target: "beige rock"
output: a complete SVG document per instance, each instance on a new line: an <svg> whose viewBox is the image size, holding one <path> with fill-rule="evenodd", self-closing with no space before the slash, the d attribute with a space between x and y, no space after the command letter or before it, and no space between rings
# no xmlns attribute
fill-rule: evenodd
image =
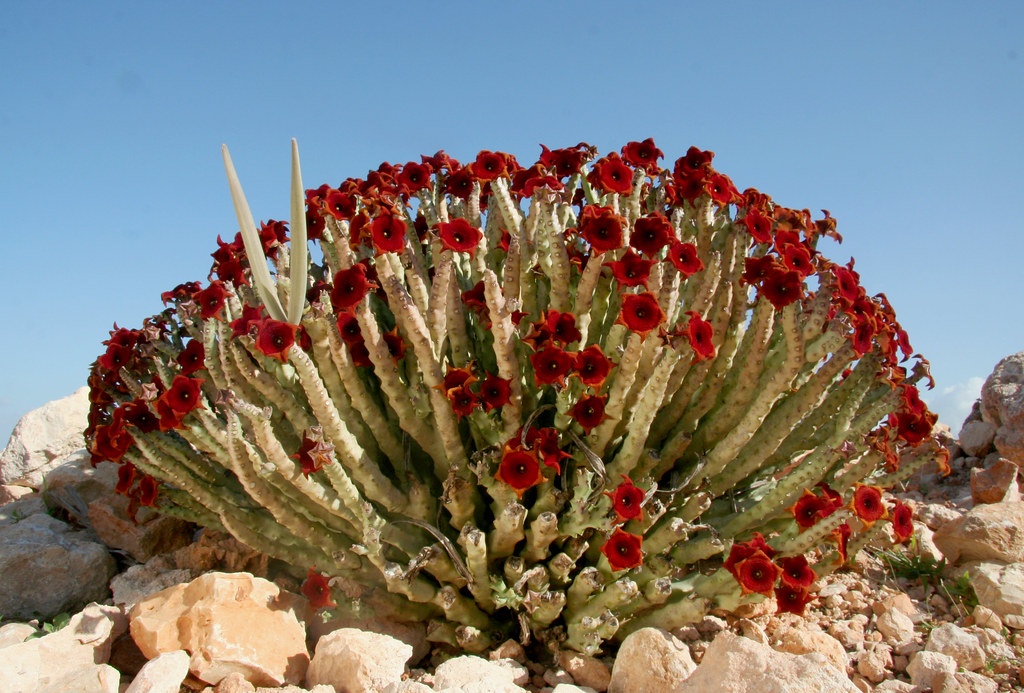
<svg viewBox="0 0 1024 693"><path fill-rule="evenodd" d="M191 653L190 671L202 681L214 685L231 672L238 671L256 685L278 686L301 683L310 659L306 650L304 623L308 608L305 598L281 590L271 582L245 573L207 573L187 584L174 586L140 601L131 610L131 633L140 650L150 659L159 653L181 649Z"/></svg>
<svg viewBox="0 0 1024 693"><path fill-rule="evenodd" d="M983 562L969 565L968 572L980 604L990 609L999 616L1003 624L1016 629L1024 629L1024 563L1014 563L1007 565L989 562Z"/></svg>
<svg viewBox="0 0 1024 693"><path fill-rule="evenodd" d="M189 673L189 654L183 650L179 650L171 652L165 652L147 662L138 673L125 693L178 693L181 684Z"/></svg>
<svg viewBox="0 0 1024 693"><path fill-rule="evenodd" d="M968 456L983 457L990 451L996 434L996 427L991 423L979 420L965 422L958 436L959 445Z"/></svg>
<svg viewBox="0 0 1024 693"><path fill-rule="evenodd" d="M469 685L491 682L502 685L503 689L513 687L509 690L523 690L513 682L518 673L512 669L474 655L462 655L447 660L436 667L434 675L434 688L439 691L445 688L462 688L466 690Z"/></svg>
<svg viewBox="0 0 1024 693"><path fill-rule="evenodd" d="M954 659L958 665L970 671L975 671L985 666L985 653L977 636L952 623L945 623L932 630L925 644L925 650L937 652L948 655Z"/></svg>
<svg viewBox="0 0 1024 693"><path fill-rule="evenodd" d="M947 655L933 651L924 650L916 653L911 658L907 670L913 684L926 689L933 687L940 676L945 673L955 673L957 666L956 660Z"/></svg>
<svg viewBox="0 0 1024 693"><path fill-rule="evenodd" d="M126 619L121 611L114 607L90 604L81 612L73 616L65 627L53 633L0 648L0 691L38 691L52 685L63 686L65 681L77 681L81 678L80 684L94 690L109 684L110 671L96 669L96 665L103 665L108 661L112 642L127 629ZM113 688L117 691L117 680ZM75 691L74 687L65 690Z"/></svg>
<svg viewBox="0 0 1024 693"><path fill-rule="evenodd" d="M255 693L256 689L254 685L247 680L240 672L232 672L226 676L218 683L214 689L214 693Z"/></svg>
<svg viewBox="0 0 1024 693"><path fill-rule="evenodd" d="M974 560L995 561L1010 563L1024 560L1024 502L1017 501L976 506L960 518L936 531L933 538L936 544L951 563Z"/></svg>
<svg viewBox="0 0 1024 693"><path fill-rule="evenodd" d="M939 675L936 679L933 686L933 693L996 693L999 685L991 679L972 672L958 672L952 673L946 672Z"/></svg>
<svg viewBox="0 0 1024 693"><path fill-rule="evenodd" d="M1000 458L992 467L986 469L980 468L971 469L970 487L973 500L977 504L1008 502L1020 501L1021 497L1017 480L1018 466L1008 460Z"/></svg>
<svg viewBox="0 0 1024 693"><path fill-rule="evenodd" d="M623 640L611 671L611 675L607 691L611 693L656 693L673 690L685 680L696 668L686 645L666 631L649 627L639 629L631 633Z"/></svg>
<svg viewBox="0 0 1024 693"><path fill-rule="evenodd" d="M6 446L0 455L0 483L9 484L13 482L39 489L46 472L60 464L64 457L85 446L83 432L87 424L89 404L87 387L82 387L69 396L50 402L24 415L16 425Z"/></svg>
<svg viewBox="0 0 1024 693"><path fill-rule="evenodd" d="M916 690L913 684L895 679L887 679L878 684L873 690L877 693L887 692L902 693L912 693Z"/></svg>
<svg viewBox="0 0 1024 693"><path fill-rule="evenodd" d="M889 644L896 646L910 641L914 636L914 624L910 616L899 610L894 609L878 615L875 626Z"/></svg>
<svg viewBox="0 0 1024 693"><path fill-rule="evenodd" d="M594 657L567 650L563 650L558 653L558 662L572 677L576 684L590 688L600 693L606 691L609 685L611 677L611 670L605 663Z"/></svg>
<svg viewBox="0 0 1024 693"><path fill-rule="evenodd" d="M913 617L917 611L917 609L913 602L907 594L901 593L890 594L872 603L872 611L878 616L890 611L898 611L909 617Z"/></svg>
<svg viewBox="0 0 1024 693"><path fill-rule="evenodd" d="M138 561L144 562L155 555L171 551L191 543L192 525L182 520L158 513L148 508L140 508L133 523L127 514L129 499L121 495L111 495L93 500L88 506L88 517L93 529L106 546L123 550Z"/></svg>
<svg viewBox="0 0 1024 693"><path fill-rule="evenodd" d="M31 494L37 493L31 487L16 485L0 484L0 507L12 502L23 498Z"/></svg>
<svg viewBox="0 0 1024 693"><path fill-rule="evenodd" d="M824 632L807 630L802 628L791 628L782 633L775 649L781 652L798 655L816 652L824 656L837 671L843 672L847 670L849 658L842 644L835 638Z"/></svg>
<svg viewBox="0 0 1024 693"><path fill-rule="evenodd" d="M883 644L876 644L875 646L861 653L857 663L857 672L871 683L876 684L884 680L893 667L893 660L891 648Z"/></svg>
<svg viewBox="0 0 1024 693"><path fill-rule="evenodd" d="M157 566L155 562L150 562L145 564L134 565L111 579L110 584L113 602L129 610L140 600L175 585L187 583L193 578L192 572L188 570L168 570Z"/></svg>
<svg viewBox="0 0 1024 693"><path fill-rule="evenodd" d="M795 655L774 651L769 647L724 631L708 646L701 663L687 679L674 689L660 689L677 693L738 693L750 691L761 693L855 693L858 689L843 672L839 672L822 656L814 653Z"/></svg>
<svg viewBox="0 0 1024 693"><path fill-rule="evenodd" d="M349 693L374 693L400 680L413 653L411 646L391 636L349 628L343 628L320 638L306 674L306 686L326 684Z"/></svg>
<svg viewBox="0 0 1024 693"><path fill-rule="evenodd" d="M1009 356L1000 361L982 387L981 406L983 420L996 426L994 445L1001 455L1014 462L1024 465L1024 351Z"/></svg>
<svg viewBox="0 0 1024 693"><path fill-rule="evenodd" d="M551 693L597 693L595 689L585 686L579 686L571 684L561 683L555 686L551 689Z"/></svg>
<svg viewBox="0 0 1024 693"><path fill-rule="evenodd" d="M10 623L0 627L0 649L23 642L29 637L36 634L39 630L31 625L24 623Z"/></svg>
<svg viewBox="0 0 1024 693"><path fill-rule="evenodd" d="M25 693L118 693L120 686L120 671L106 664L93 664L65 674L56 679L52 679L46 686L24 689ZM19 690L14 688L10 693Z"/></svg>
<svg viewBox="0 0 1024 693"><path fill-rule="evenodd" d="M960 510L938 503L923 504L918 506L915 512L916 519L933 530L937 530L949 523L959 519L964 513Z"/></svg>
<svg viewBox="0 0 1024 693"><path fill-rule="evenodd" d="M527 660L523 646L518 641L511 639L507 639L492 651L488 653L488 659L494 661L504 659L510 659L522 664Z"/></svg>
<svg viewBox="0 0 1024 693"><path fill-rule="evenodd" d="M392 683L383 690L382 693L434 693L434 689L422 683L410 680L406 680Z"/></svg>
<svg viewBox="0 0 1024 693"><path fill-rule="evenodd" d="M865 626L868 620L864 615L857 614L848 620L837 621L830 625L828 629L828 634L838 640L846 649L851 650L857 649L859 644L863 642L865 634Z"/></svg>
<svg viewBox="0 0 1024 693"><path fill-rule="evenodd" d="M397 639L411 646L413 651L410 661L411 665L423 659L430 652L430 645L426 637L426 624L422 622L406 622L380 618L359 618L348 615L342 615L324 622L319 619L313 619L309 625L309 634L314 643L322 636L342 628L354 628L359 630L387 635Z"/></svg>
<svg viewBox="0 0 1024 693"><path fill-rule="evenodd" d="M975 607L972 613L972 618L975 625L981 628L990 629L997 632L1001 631L1003 627L1000 617L991 609L978 603Z"/></svg>

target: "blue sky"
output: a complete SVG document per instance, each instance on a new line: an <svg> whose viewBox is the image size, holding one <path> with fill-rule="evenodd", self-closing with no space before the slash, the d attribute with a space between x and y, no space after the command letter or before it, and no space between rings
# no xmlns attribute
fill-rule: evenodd
<svg viewBox="0 0 1024 693"><path fill-rule="evenodd" d="M289 138L298 138L307 188L364 174L385 160L398 164L443 149L464 162L482 149L507 150L528 165L539 153L539 142L554 147L589 141L604 153L652 136L670 163L692 145L717 152L714 164L741 188L756 187L786 206L830 209L846 242L820 248L833 260L853 258L869 293L886 292L916 349L932 361L937 388L925 398L956 431L984 378L1002 357L1024 349L1021 279L1024 226L1016 206L1024 196L1024 6L1019 2L788 3L456 2L303 3L237 2L54 2L4 3L0 15L0 219L4 259L0 282L0 438L5 438L23 413L80 388L113 323L133 327L160 309L159 293L183 281L206 279L217 234L230 238L237 231L218 148L228 143L256 218L288 218Z"/></svg>

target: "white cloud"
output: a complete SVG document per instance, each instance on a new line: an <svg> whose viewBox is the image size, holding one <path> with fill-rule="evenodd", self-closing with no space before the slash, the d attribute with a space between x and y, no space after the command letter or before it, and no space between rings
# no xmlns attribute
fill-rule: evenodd
<svg viewBox="0 0 1024 693"><path fill-rule="evenodd" d="M970 413L975 401L980 398L981 389L985 381L983 377L972 377L965 381L947 387L938 392L922 392L922 398L931 410L938 414L939 421L949 426L954 435L958 433L965 419Z"/></svg>

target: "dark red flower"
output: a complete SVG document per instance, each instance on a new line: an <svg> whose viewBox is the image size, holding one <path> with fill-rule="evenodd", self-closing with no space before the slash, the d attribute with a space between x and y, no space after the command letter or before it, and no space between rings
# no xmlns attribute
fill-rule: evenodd
<svg viewBox="0 0 1024 693"><path fill-rule="evenodd" d="M532 197L538 188L544 188L550 191L562 191L564 188L563 184L556 178L550 175L544 176L536 176L528 178L524 181L522 186L518 188L519 194L524 197Z"/></svg>
<svg viewBox="0 0 1024 693"><path fill-rule="evenodd" d="M248 305L244 305L242 311L242 315L229 323L232 330L232 339L248 335L252 326L262 320L262 315L265 309L262 305L254 307Z"/></svg>
<svg viewBox="0 0 1024 693"><path fill-rule="evenodd" d="M777 310L781 309L799 299L803 296L803 283L799 274L793 271L787 271L772 267L761 284L761 291Z"/></svg>
<svg viewBox="0 0 1024 693"><path fill-rule="evenodd" d="M135 466L127 462L122 462L118 468L117 474L118 480L114 488L116 493L127 496L133 486L137 471Z"/></svg>
<svg viewBox="0 0 1024 693"><path fill-rule="evenodd" d="M469 168L462 168L450 174L445 184L445 191L455 197L465 200L469 197L473 190L474 186L474 178Z"/></svg>
<svg viewBox="0 0 1024 693"><path fill-rule="evenodd" d="M629 142L621 150L622 158L631 165L637 168L643 168L649 173L656 172L659 168L657 160L664 156L663 152L655 146L653 138L648 138L640 142Z"/></svg>
<svg viewBox="0 0 1024 693"><path fill-rule="evenodd" d="M692 145L688 150L685 156L677 160L674 167L674 175L677 177L685 177L695 173L703 173L709 170L711 162L714 156L714 152L700 150Z"/></svg>
<svg viewBox="0 0 1024 693"><path fill-rule="evenodd" d="M174 289L161 293L161 300L165 305L172 301L183 301L191 299L195 294L201 290L201 284L198 282L189 282L177 285Z"/></svg>
<svg viewBox="0 0 1024 693"><path fill-rule="evenodd" d="M477 381L476 377L469 368L453 368L449 366L443 378L442 390L446 393L452 389L462 386L468 385Z"/></svg>
<svg viewBox="0 0 1024 693"><path fill-rule="evenodd" d="M861 290L858 274L848 267L834 266L832 269L837 282L837 292L838 296L851 305L856 301L860 294Z"/></svg>
<svg viewBox="0 0 1024 693"><path fill-rule="evenodd" d="M606 396L591 395L580 399L570 412L572 419L578 423L586 431L590 431L602 422L605 418L605 406L607 398Z"/></svg>
<svg viewBox="0 0 1024 693"><path fill-rule="evenodd" d="M367 266L362 263L356 263L346 270L339 270L334 277L330 298L333 310L340 312L357 306L363 299L371 288L377 287L367 276Z"/></svg>
<svg viewBox="0 0 1024 693"><path fill-rule="evenodd" d="M731 548L730 553L723 565L723 567L731 573L738 579L737 567L740 562L754 555L755 553L760 552L772 559L778 552L770 547L760 532L754 532L752 539L746 542L735 542Z"/></svg>
<svg viewBox="0 0 1024 693"><path fill-rule="evenodd" d="M937 414L927 411L923 414L918 414L912 411L902 411L896 414L897 436L912 446L916 446L930 435L932 429L937 419Z"/></svg>
<svg viewBox="0 0 1024 693"><path fill-rule="evenodd" d="M655 329L665 320L665 316L659 305L657 298L650 291L638 294L628 294L623 296L620 314L617 323L623 324L633 332L644 335Z"/></svg>
<svg viewBox="0 0 1024 693"><path fill-rule="evenodd" d="M613 364L604 354L600 346L595 344L587 347L577 354L575 362L575 373L585 385L592 387L595 391L599 391L608 375Z"/></svg>
<svg viewBox="0 0 1024 693"><path fill-rule="evenodd" d="M771 232L773 220L762 212L760 209L753 208L748 210L746 214L741 220L754 241L758 243L767 243L771 241Z"/></svg>
<svg viewBox="0 0 1024 693"><path fill-rule="evenodd" d="M145 474L140 480L139 485L138 502L140 506L147 507L155 507L158 494L158 481L153 477Z"/></svg>
<svg viewBox="0 0 1024 693"><path fill-rule="evenodd" d="M116 416L111 423L97 426L94 431L90 451L95 458L115 462L119 462L131 445L133 441L131 434L124 428L123 413ZM122 412L119 408L116 412Z"/></svg>
<svg viewBox="0 0 1024 693"><path fill-rule="evenodd" d="M382 337L393 359L396 363L403 358L408 345L399 333L397 325L392 330L383 334Z"/></svg>
<svg viewBox="0 0 1024 693"><path fill-rule="evenodd" d="M543 165L551 169L561 178L566 178L580 171L582 164L592 158L592 147L582 142L574 147L550 150L544 145L540 145L542 149L540 160Z"/></svg>
<svg viewBox="0 0 1024 693"><path fill-rule="evenodd" d="M578 233L590 246L593 253L597 254L623 247L623 229L624 219L609 208L589 205L582 210L578 224Z"/></svg>
<svg viewBox="0 0 1024 693"><path fill-rule="evenodd" d="M594 165L594 174L599 185L603 191L609 193L630 194L632 190L633 171L617 154L613 153L607 157L598 161Z"/></svg>
<svg viewBox="0 0 1024 693"><path fill-rule="evenodd" d="M600 550L606 557L613 571L625 570L640 566L643 560L642 543L642 536L628 533L618 526Z"/></svg>
<svg viewBox="0 0 1024 693"><path fill-rule="evenodd" d="M772 256L764 256L762 257L747 257L744 261L744 272L741 276L742 281L747 284L754 285L758 285L776 268L781 270L781 266Z"/></svg>
<svg viewBox="0 0 1024 693"><path fill-rule="evenodd" d="M99 357L98 362L101 367L109 371L116 373L123 367L127 366L131 363L133 355L131 348L113 342L109 344L105 353Z"/></svg>
<svg viewBox="0 0 1024 693"><path fill-rule="evenodd" d="M316 611L325 608L332 608L338 605L331 600L330 587L327 578L311 569L310 567L307 578L302 585L300 591L309 601L311 607Z"/></svg>
<svg viewBox="0 0 1024 693"><path fill-rule="evenodd" d="M342 340L349 345L358 343L362 343L364 339L361 332L357 318L353 313L347 312L343 312L338 314L336 323Z"/></svg>
<svg viewBox="0 0 1024 693"><path fill-rule="evenodd" d="M476 394L469 390L466 385L461 385L447 390L446 395L450 402L454 413L460 418L468 415L474 410L480 406L480 402Z"/></svg>
<svg viewBox="0 0 1024 693"><path fill-rule="evenodd" d="M912 519L912 513L911 508L898 499L895 503L892 514L892 527L897 543L903 543L909 540L914 534L914 527Z"/></svg>
<svg viewBox="0 0 1024 693"><path fill-rule="evenodd" d="M480 389L479 398L488 412L500 407L509 402L510 396L510 380L502 378L496 375L489 375L480 383Z"/></svg>
<svg viewBox="0 0 1024 693"><path fill-rule="evenodd" d="M355 197L351 194L335 189L329 189L323 200L323 209L337 220L350 220L355 213L356 207Z"/></svg>
<svg viewBox="0 0 1024 693"><path fill-rule="evenodd" d="M852 529L849 523L845 522L831 532L831 537L836 543L840 559L840 563L844 563L848 560L847 547L848 541L852 534Z"/></svg>
<svg viewBox="0 0 1024 693"><path fill-rule="evenodd" d="M258 233L262 246L263 250L267 257L272 259L276 258L278 250L288 239L288 229L287 222L270 219L266 222L262 222Z"/></svg>
<svg viewBox="0 0 1024 693"><path fill-rule="evenodd" d="M547 467L553 468L557 473L561 473L561 461L573 456L561 449L558 430L551 427L545 428L530 428L526 436L527 448L534 451L538 455L541 462ZM521 439L521 433L515 436L512 442L513 447L518 446Z"/></svg>
<svg viewBox="0 0 1024 693"><path fill-rule="evenodd" d="M575 353L566 351L554 345L549 345L542 350L530 355L530 361L533 368L537 386L557 384L564 385L566 376L575 362Z"/></svg>
<svg viewBox="0 0 1024 693"><path fill-rule="evenodd" d="M871 486L858 483L856 487L850 507L866 527L870 527L874 522L887 516L887 510L882 501L882 489L876 486Z"/></svg>
<svg viewBox="0 0 1024 693"><path fill-rule="evenodd" d="M776 588L774 592L776 599L777 609L777 613L787 612L802 616L804 613L806 605L810 602L811 598L810 594L806 588L783 583Z"/></svg>
<svg viewBox="0 0 1024 693"><path fill-rule="evenodd" d="M690 317L687 327L687 336L690 344L695 354L695 362L714 357L716 352L713 342L713 328L710 323L702 319L700 315L694 311L687 311L686 315Z"/></svg>
<svg viewBox="0 0 1024 693"><path fill-rule="evenodd" d="M420 190L429 188L430 184L430 176L432 172L432 168L430 164L426 163L409 162L403 166L396 178L396 183L399 191L408 194L414 194Z"/></svg>
<svg viewBox="0 0 1024 693"><path fill-rule="evenodd" d="M257 323L257 334L255 340L255 347L265 355L279 360L286 364L288 350L295 344L298 326L268 318L265 318Z"/></svg>
<svg viewBox="0 0 1024 693"><path fill-rule="evenodd" d="M353 365L358 367L373 368L373 363L370 358L369 353L364 341L362 340L352 343L348 343L347 346Z"/></svg>
<svg viewBox="0 0 1024 693"><path fill-rule="evenodd" d="M673 238L673 231L671 223L664 214L653 214L636 219L633 230L630 235L629 244L638 251L649 257L655 257Z"/></svg>
<svg viewBox="0 0 1024 693"><path fill-rule="evenodd" d="M222 312L227 298L229 294L223 282L219 280L213 280L209 287L195 294L194 299L200 310L200 315L202 319L217 318L215 319L223 320Z"/></svg>
<svg viewBox="0 0 1024 693"><path fill-rule="evenodd" d="M334 461L334 445L324 440L322 431L317 428L313 428L303 434L302 441L297 451L289 456L300 464L303 475L307 477Z"/></svg>
<svg viewBox="0 0 1024 693"><path fill-rule="evenodd" d="M843 506L842 496L825 482L821 482L816 486L822 490L822 496L825 502L821 512L823 517L827 517Z"/></svg>
<svg viewBox="0 0 1024 693"><path fill-rule="evenodd" d="M677 239L669 248L668 258L678 271L685 277L689 277L705 268L703 261L699 258L696 246L692 243L679 241Z"/></svg>
<svg viewBox="0 0 1024 693"><path fill-rule="evenodd" d="M629 249L619 260L604 263L612 269L613 276L620 285L629 287L642 286L646 287L654 260L646 259Z"/></svg>
<svg viewBox="0 0 1024 693"><path fill-rule="evenodd" d="M386 252L402 253L405 243L406 223L400 216L390 213L384 213L374 218L370 226L371 238L377 255Z"/></svg>
<svg viewBox="0 0 1024 693"><path fill-rule="evenodd" d="M184 428L183 419L185 414L174 410L170 405L163 395L154 401L154 406L159 422L159 427L160 431L167 431L179 428Z"/></svg>
<svg viewBox="0 0 1024 693"><path fill-rule="evenodd" d="M134 426L142 433L149 433L159 429L159 421L150 409L146 401L139 399L135 399L123 406L125 420L126 424Z"/></svg>
<svg viewBox="0 0 1024 693"><path fill-rule="evenodd" d="M781 559L780 566L782 570L781 575L782 582L787 585L800 588L809 588L816 578L816 573L810 566L805 556L802 554Z"/></svg>
<svg viewBox="0 0 1024 693"><path fill-rule="evenodd" d="M180 415L184 415L198 408L203 408L201 397L201 386L204 380L181 375L175 375L170 388L158 398L158 402L162 401L172 410Z"/></svg>
<svg viewBox="0 0 1024 693"><path fill-rule="evenodd" d="M782 570L763 552L759 550L736 564L736 576L744 594L756 593L770 595Z"/></svg>
<svg viewBox="0 0 1024 693"><path fill-rule="evenodd" d="M459 217L449 222L441 222L437 224L438 235L443 246L455 252L467 252L472 258L482 237L482 232L477 228L473 226L464 218Z"/></svg>
<svg viewBox="0 0 1024 693"><path fill-rule="evenodd" d="M483 150L477 156L475 161L469 166L474 176L479 180L484 182L488 181L492 181L506 174L507 170L506 157L501 153Z"/></svg>
<svg viewBox="0 0 1024 693"><path fill-rule="evenodd" d="M642 518L643 514L642 503L646 494L643 490L635 486L628 476L623 475L624 481L613 491L604 492L612 499L617 523L623 523L629 520Z"/></svg>
<svg viewBox="0 0 1024 693"><path fill-rule="evenodd" d="M728 176L718 173L713 173L708 176L708 190L711 197L714 202L721 207L726 205L741 202L741 197L738 190Z"/></svg>
<svg viewBox="0 0 1024 693"><path fill-rule="evenodd" d="M502 460L495 474L495 478L511 487L521 500L526 490L542 482L544 478L540 466L534 453L520 449L514 449L506 445Z"/></svg>
<svg viewBox="0 0 1024 693"><path fill-rule="evenodd" d="M799 244L788 244L782 250L782 257L784 266L788 269L794 271L802 277L806 277L813 271L814 267L811 261L811 252L801 243Z"/></svg>
<svg viewBox="0 0 1024 693"><path fill-rule="evenodd" d="M823 516L823 511L829 503L826 499L817 495L806 488L803 494L794 505L787 509L792 514L801 532L815 525Z"/></svg>
<svg viewBox="0 0 1024 693"><path fill-rule="evenodd" d="M543 321L543 326L550 338L564 346L578 341L583 337L580 331L576 326L576 316L570 312L560 312L549 308ZM536 327L540 327L539 323Z"/></svg>
<svg viewBox="0 0 1024 693"><path fill-rule="evenodd" d="M205 368L205 350L202 342L197 339L191 339L183 351L179 353L175 360L181 367L181 375L189 375Z"/></svg>

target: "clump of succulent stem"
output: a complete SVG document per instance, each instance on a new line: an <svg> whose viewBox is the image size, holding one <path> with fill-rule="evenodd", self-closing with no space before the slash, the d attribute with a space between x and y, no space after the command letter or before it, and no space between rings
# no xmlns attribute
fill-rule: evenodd
<svg viewBox="0 0 1024 693"><path fill-rule="evenodd" d="M235 244L220 243L210 285L184 284L163 296L171 306L136 330L115 328L90 376L92 409L88 434L94 459L120 463L120 490L141 505L229 532L243 542L308 572L307 593L317 606L332 606L332 588L349 610L427 622L430 639L480 652L510 636L589 653L643 625L669 628L698 620L711 610L772 597L782 610L802 612L814 578L835 569L867 543L907 539L913 530L905 506L885 504L882 493L933 460L944 463L915 384L928 375L926 360L904 369L910 346L884 296L868 297L851 266L829 262L816 248L824 235L836 238L834 219L782 207L752 188L742 193L710 166L711 153L692 149L669 171L656 164L661 154L648 139L599 159L588 145L549 151L527 169L509 155L485 151L466 167L443 154L304 192L293 140L290 241L280 221L256 227L225 147L224 158L240 228Z"/></svg>

